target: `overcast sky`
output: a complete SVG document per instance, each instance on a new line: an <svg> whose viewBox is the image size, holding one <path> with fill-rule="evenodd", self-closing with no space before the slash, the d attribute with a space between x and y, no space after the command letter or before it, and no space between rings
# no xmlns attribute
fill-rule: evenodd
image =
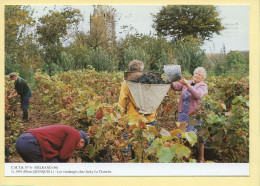
<svg viewBox="0 0 260 186"><path fill-rule="evenodd" d="M217 6L220 13L220 18L222 18L222 23L227 29L221 32L221 35L214 35L214 37L202 47L206 53L217 53L222 51L224 45L227 53L231 50L249 50L249 5L220 5L222 6ZM112 5L112 7L116 9L117 14L116 31L117 37L124 37L121 27L124 25L130 25L134 27L139 33L148 34L150 33L155 34L155 30L152 28L153 20L151 13L155 14L158 13L162 6L160 5ZM89 5L73 5L72 7L80 10L84 17L84 21L80 25L80 29L87 33L89 30L89 16L93 11L93 6ZM55 7L49 5L35 6L31 6L37 11L35 15L39 17L49 12L47 11ZM59 10L63 6L56 6L56 9Z"/></svg>

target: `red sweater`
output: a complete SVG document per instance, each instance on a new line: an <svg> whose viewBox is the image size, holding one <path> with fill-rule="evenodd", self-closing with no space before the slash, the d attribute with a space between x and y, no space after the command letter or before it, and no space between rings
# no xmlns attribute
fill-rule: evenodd
<svg viewBox="0 0 260 186"><path fill-rule="evenodd" d="M80 133L74 128L70 126L62 125L49 125L51 126L47 126L26 131L32 134L38 139L39 143L42 153L44 161L47 161L57 156L59 160L64 162L68 161L74 150L81 137Z"/></svg>

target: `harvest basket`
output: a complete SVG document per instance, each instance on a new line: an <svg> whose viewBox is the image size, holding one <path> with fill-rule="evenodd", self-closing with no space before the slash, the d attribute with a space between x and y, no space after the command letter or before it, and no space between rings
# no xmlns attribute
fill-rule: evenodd
<svg viewBox="0 0 260 186"><path fill-rule="evenodd" d="M139 110L138 111L139 113L146 114L150 114L154 113L161 103L169 90L171 85L169 84L149 84L137 83L129 81L126 81L127 84L133 98Z"/></svg>

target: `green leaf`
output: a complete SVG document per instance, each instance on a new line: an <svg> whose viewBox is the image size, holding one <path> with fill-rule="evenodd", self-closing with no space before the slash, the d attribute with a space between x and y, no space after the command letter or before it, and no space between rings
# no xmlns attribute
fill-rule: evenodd
<svg viewBox="0 0 260 186"><path fill-rule="evenodd" d="M220 122L220 119L218 115L212 114L208 116L208 117L212 124Z"/></svg>
<svg viewBox="0 0 260 186"><path fill-rule="evenodd" d="M187 147L186 146L181 144L177 144L176 147L177 147L176 152L177 156L179 159L183 157L189 158L188 157L190 156L191 150Z"/></svg>
<svg viewBox="0 0 260 186"><path fill-rule="evenodd" d="M167 136L162 136L162 138L161 138L163 143L169 140L171 140L171 137Z"/></svg>
<svg viewBox="0 0 260 186"><path fill-rule="evenodd" d="M189 163L196 163L197 162L196 159L189 159Z"/></svg>
<svg viewBox="0 0 260 186"><path fill-rule="evenodd" d="M223 103L221 103L221 105L222 109L226 110L226 105Z"/></svg>
<svg viewBox="0 0 260 186"><path fill-rule="evenodd" d="M87 109L87 117L92 116L95 114L94 107L91 107Z"/></svg>
<svg viewBox="0 0 260 186"><path fill-rule="evenodd" d="M232 104L236 104L238 101L243 102L247 104L248 107L249 105L248 101L245 97L241 96L237 96L236 98L232 100Z"/></svg>
<svg viewBox="0 0 260 186"><path fill-rule="evenodd" d="M157 138L152 142L151 147L155 148L159 143L160 139L158 138Z"/></svg>
<svg viewBox="0 0 260 186"><path fill-rule="evenodd" d="M95 150L93 146L93 144L89 144L88 146L87 144L86 150L89 154L90 158L93 158L95 155Z"/></svg>
<svg viewBox="0 0 260 186"><path fill-rule="evenodd" d="M29 105L29 109L34 109L35 107L33 105Z"/></svg>
<svg viewBox="0 0 260 186"><path fill-rule="evenodd" d="M192 132L186 132L182 134L182 138L184 138L188 140L188 142L192 145L190 146L194 146L194 145L197 141L197 137L195 133L196 132L190 131Z"/></svg>
<svg viewBox="0 0 260 186"><path fill-rule="evenodd" d="M158 154L159 162L160 163L170 163L172 160L174 156L174 155L169 148L165 147L161 149Z"/></svg>
<svg viewBox="0 0 260 186"><path fill-rule="evenodd" d="M234 115L228 120L233 124L235 124L239 122L241 116L239 115Z"/></svg>
<svg viewBox="0 0 260 186"><path fill-rule="evenodd" d="M47 102L49 98L50 97L46 96L44 98L43 96L43 101L46 102Z"/></svg>

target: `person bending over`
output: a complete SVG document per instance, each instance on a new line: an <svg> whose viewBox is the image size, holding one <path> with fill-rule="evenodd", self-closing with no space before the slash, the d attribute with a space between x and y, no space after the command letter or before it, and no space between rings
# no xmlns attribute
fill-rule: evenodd
<svg viewBox="0 0 260 186"><path fill-rule="evenodd" d="M16 149L18 153L22 158L26 162L67 162L71 156L74 150L80 149L86 146L89 142L88 136L85 132L81 130L79 131L74 128L70 126L64 125L52 125L33 129L27 130L26 132L19 136L16 142Z"/></svg>

